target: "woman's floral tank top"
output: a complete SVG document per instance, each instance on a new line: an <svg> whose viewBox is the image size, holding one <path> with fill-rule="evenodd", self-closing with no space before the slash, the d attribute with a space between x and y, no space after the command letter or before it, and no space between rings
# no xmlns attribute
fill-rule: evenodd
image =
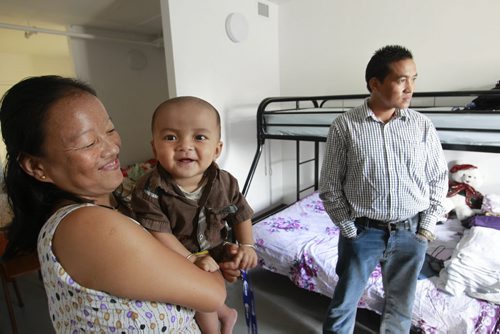
<svg viewBox="0 0 500 334"><path fill-rule="evenodd" d="M76 204L62 208L50 217L41 230L38 240L38 252L44 284L47 296L50 316L54 327L57 333L201 333L194 319L194 311L183 307L163 303L125 299L84 287L75 282L58 261L52 250L52 241L54 233L59 224L64 217L76 209L93 204Z"/></svg>

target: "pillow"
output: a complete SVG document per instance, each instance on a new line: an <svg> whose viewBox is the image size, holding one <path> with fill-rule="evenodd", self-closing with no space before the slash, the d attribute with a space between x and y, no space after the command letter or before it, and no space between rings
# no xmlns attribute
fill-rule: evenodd
<svg viewBox="0 0 500 334"><path fill-rule="evenodd" d="M470 227L474 226L478 226L496 229L500 231L500 216L484 215L478 215L471 217L468 221L468 226Z"/></svg>
<svg viewBox="0 0 500 334"><path fill-rule="evenodd" d="M129 165L125 168L121 168L122 173L124 177L123 184L123 194L126 198L130 196L135 184L140 177L145 174L156 166L156 159L150 159L145 161Z"/></svg>

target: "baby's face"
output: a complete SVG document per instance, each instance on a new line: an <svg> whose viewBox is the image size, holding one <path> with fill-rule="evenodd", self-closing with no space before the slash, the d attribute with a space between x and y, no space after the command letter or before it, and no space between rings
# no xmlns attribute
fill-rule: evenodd
<svg viewBox="0 0 500 334"><path fill-rule="evenodd" d="M220 138L220 132L215 111L192 103L178 103L163 108L157 115L153 129L153 137L152 144L155 157L159 162L172 176L179 186L187 190L195 190L199 185L205 171L221 153L222 145Z"/></svg>

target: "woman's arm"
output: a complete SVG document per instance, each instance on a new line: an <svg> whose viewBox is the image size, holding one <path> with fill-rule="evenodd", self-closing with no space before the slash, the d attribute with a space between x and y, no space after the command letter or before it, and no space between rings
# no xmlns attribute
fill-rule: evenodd
<svg viewBox="0 0 500 334"><path fill-rule="evenodd" d="M219 270L219 266L211 256L207 254L201 255L196 254L192 254L173 234L166 232L160 232L150 231L151 234L165 246L169 248L184 257L204 271L214 272Z"/></svg>
<svg viewBox="0 0 500 334"><path fill-rule="evenodd" d="M63 220L56 231L53 241L53 250L60 262L73 279L83 286L97 290L104 291L117 296L133 299L155 301L175 304L206 312L214 311L225 302L226 292L223 279L219 272L209 273L198 268L185 258L163 245L148 232L125 216L113 211L98 207L87 207L74 211Z"/></svg>
<svg viewBox="0 0 500 334"><path fill-rule="evenodd" d="M151 231L152 230L148 231L158 240L164 245L172 250L176 252L185 258L191 254L187 248L171 233L165 232L161 232Z"/></svg>

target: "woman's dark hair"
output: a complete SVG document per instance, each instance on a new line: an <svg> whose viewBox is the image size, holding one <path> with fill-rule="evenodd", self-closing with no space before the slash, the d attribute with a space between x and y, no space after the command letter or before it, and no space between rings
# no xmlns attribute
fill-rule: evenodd
<svg viewBox="0 0 500 334"><path fill-rule="evenodd" d="M390 64L402 60L409 59L413 59L412 53L404 47L397 45L388 45L377 50L372 57L367 65L365 73L365 78L368 90L371 92L371 88L369 86L369 80L375 77L381 82L383 82L385 78L390 72Z"/></svg>
<svg viewBox="0 0 500 334"><path fill-rule="evenodd" d="M0 114L1 130L7 152L4 170L4 184L14 215L13 222L9 225L8 236L9 241L3 257L7 259L19 254L34 251L36 247L38 233L59 200L68 199L77 202L84 202L82 199L59 189L51 183L41 182L26 173L19 164L19 159L26 155L39 157L44 155L43 146L48 129L45 125L48 111L53 104L59 100L70 95L83 92L96 96L96 92L88 85L78 80L56 76L40 76L25 79L16 84L6 92L1 101Z"/></svg>

